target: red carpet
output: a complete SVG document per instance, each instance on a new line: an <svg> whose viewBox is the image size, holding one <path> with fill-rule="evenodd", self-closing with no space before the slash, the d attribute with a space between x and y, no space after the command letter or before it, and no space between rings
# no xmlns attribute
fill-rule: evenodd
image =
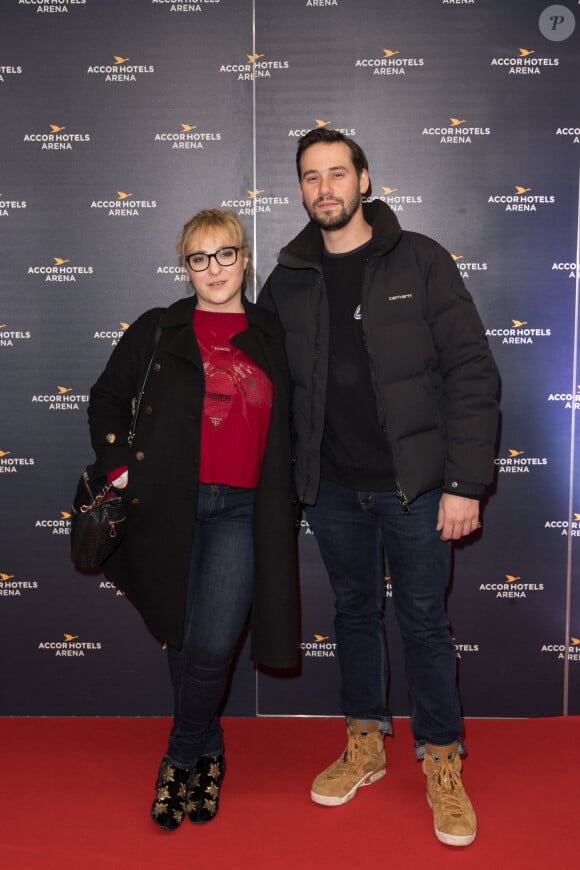
<svg viewBox="0 0 580 870"><path fill-rule="evenodd" d="M166 719L38 718L0 718L0 741L3 748L2 806L0 828L0 866L5 870L58 870L75 867L91 870L162 870L182 867L186 870L303 870L352 870L391 867L395 870L453 868L503 870L576 867L580 850L578 804L580 717L533 720L479 720L467 722L467 741L470 755L464 766L464 780L479 817L477 841L465 849L442 846L432 834L432 817L424 796L424 776L413 758L407 720L396 721L396 737L387 741L389 772L380 782L360 790L354 801L340 808L321 808L309 800L309 785L315 774L341 752L344 739L343 722L335 719L228 719L224 721L228 765L218 818L206 826L193 826L187 819L174 834L158 830L149 818L153 786L169 725Z"/></svg>

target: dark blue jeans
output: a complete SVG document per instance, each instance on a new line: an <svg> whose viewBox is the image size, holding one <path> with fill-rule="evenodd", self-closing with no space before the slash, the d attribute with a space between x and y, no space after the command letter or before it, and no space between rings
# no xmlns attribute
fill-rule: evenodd
<svg viewBox="0 0 580 870"><path fill-rule="evenodd" d="M168 648L169 667L174 691L174 720L166 755L176 767L192 768L200 756L212 756L223 752L223 741L218 712L224 697L234 651L248 615L252 599L254 567L252 523L254 491L218 485L200 484L193 542L182 649Z"/></svg>
<svg viewBox="0 0 580 870"><path fill-rule="evenodd" d="M441 490L431 491L413 501L405 513L394 492L357 492L323 480L316 505L307 509L308 520L316 536L335 596L336 608L335 629L341 673L341 707L346 717L366 721L377 721L381 730L391 733L391 718L387 703L389 668L383 617L384 593L383 546L386 551L392 586L394 607L402 638L410 702L411 722L418 757L422 757L424 742L445 745L461 738L462 724L456 680L456 656L445 607L445 593L450 579L450 543L441 541L435 528Z"/></svg>

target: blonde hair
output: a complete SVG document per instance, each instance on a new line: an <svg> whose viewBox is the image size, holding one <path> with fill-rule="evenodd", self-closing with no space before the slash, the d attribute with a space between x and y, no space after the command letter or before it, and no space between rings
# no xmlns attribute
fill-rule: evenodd
<svg viewBox="0 0 580 870"><path fill-rule="evenodd" d="M240 248L249 259L244 274L242 285L242 291L244 291L253 277L253 265L251 252L247 242L245 230L238 217L233 211L212 208L199 211L184 224L177 245L177 251L182 261L186 253L186 248L192 236L200 236L212 230L222 230L231 236L233 246Z"/></svg>

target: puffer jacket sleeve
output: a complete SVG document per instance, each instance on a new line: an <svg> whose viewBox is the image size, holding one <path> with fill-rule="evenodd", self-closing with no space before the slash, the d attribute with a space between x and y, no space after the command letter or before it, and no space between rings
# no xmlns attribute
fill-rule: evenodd
<svg viewBox="0 0 580 870"><path fill-rule="evenodd" d="M438 355L442 382L441 410L444 420L447 438L447 455L445 473L445 490L456 494L476 497L480 496L493 479L493 461L498 421L498 372L489 347L482 322L472 299L450 254L436 243L426 276L427 296L427 317Z"/></svg>

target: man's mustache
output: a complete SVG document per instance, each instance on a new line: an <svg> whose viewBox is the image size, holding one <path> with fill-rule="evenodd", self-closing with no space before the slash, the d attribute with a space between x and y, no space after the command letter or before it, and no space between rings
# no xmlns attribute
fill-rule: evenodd
<svg viewBox="0 0 580 870"><path fill-rule="evenodd" d="M344 205L343 200L339 199L332 198L326 197L320 197L314 201L314 207L322 203L331 203L335 204Z"/></svg>

